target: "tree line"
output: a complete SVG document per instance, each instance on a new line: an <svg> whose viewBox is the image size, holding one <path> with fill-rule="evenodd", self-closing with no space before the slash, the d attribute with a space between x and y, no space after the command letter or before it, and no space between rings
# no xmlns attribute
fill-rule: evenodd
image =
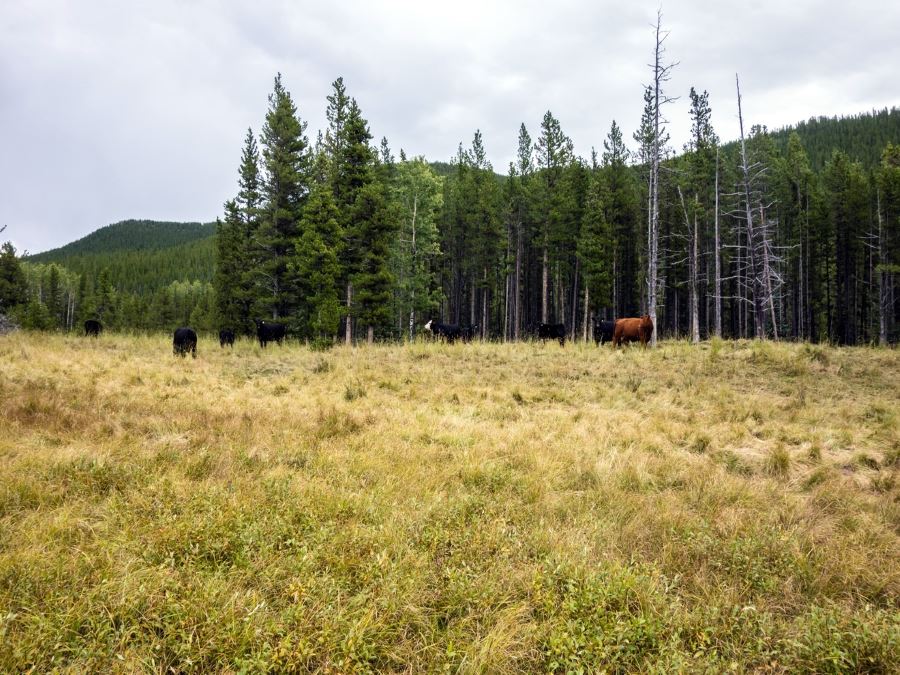
<svg viewBox="0 0 900 675"><path fill-rule="evenodd" d="M682 148L672 148L664 117L670 66L665 63L665 34L658 21L651 84L645 88L639 128L629 140L614 120L599 150L580 158L558 119L548 110L532 133L523 122L519 127L515 158L501 175L491 166L480 130L444 164L392 152L386 138L376 145L359 105L338 77L327 100L327 128L311 141L294 99L277 75L260 135L248 129L240 156L237 194L226 202L213 239L203 245L194 265L214 256L211 278L198 271L194 281L138 282L140 263L164 252L136 251L127 263L71 269L38 263L25 266L22 298L4 301L32 328L69 328L94 315L112 327L156 329L187 323L202 331L226 326L250 335L257 317L285 322L294 337L321 343L413 339L428 319L476 327L482 339L515 340L530 337L539 323L564 323L573 338L590 339L594 319L651 314L660 337L786 338L847 344L897 341L900 324L900 147L887 140L877 162L864 164L834 147L824 161L823 138L871 157L873 139L891 138L897 112L875 114L848 138L837 122L818 120L814 162L797 130L769 133L765 126L744 126L738 80L734 98L740 121L740 139L723 145L717 136L707 91L689 89L691 136Z"/></svg>
<svg viewBox="0 0 900 675"><path fill-rule="evenodd" d="M674 152L659 111L668 98L657 89L668 79L663 65L658 82L645 90L643 115L631 150L614 120L599 152L578 158L558 119L548 110L533 137L524 123L519 128L516 158L503 176L494 172L479 130L439 172L421 158L394 157L384 138L376 148L361 111L339 77L327 102L328 129L311 144L293 100L277 76L261 137L248 130L239 167L239 190L219 224L215 284L219 322L249 333L257 316L283 321L301 339L334 341L412 338L428 318L475 327L483 339L513 340L528 337L540 322L564 322L572 336L589 339L594 319L653 314L660 335L698 340L709 336L790 338L851 343L895 340L898 326L897 262L900 251L900 147L887 143L877 166L868 169L836 149L820 171L814 171L797 132L790 133L784 150L764 126L751 126L737 143L719 144L706 91L690 90L691 137L679 153Z"/></svg>

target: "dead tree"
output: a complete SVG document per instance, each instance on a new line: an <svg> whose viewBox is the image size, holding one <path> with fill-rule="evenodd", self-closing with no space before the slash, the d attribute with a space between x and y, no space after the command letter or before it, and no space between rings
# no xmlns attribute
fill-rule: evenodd
<svg viewBox="0 0 900 675"><path fill-rule="evenodd" d="M695 199L693 223L691 223L680 184L677 189L684 216L685 226L688 233L689 301L689 329L692 343L699 343L700 339L699 328L698 260L698 239L697 204Z"/></svg>
<svg viewBox="0 0 900 675"><path fill-rule="evenodd" d="M661 116L661 106L677 99L664 96L662 85L669 80L673 69L677 63L663 65L664 43L670 33L661 31L662 11L658 10L655 35L654 63L650 65L653 75L652 93L653 101L653 128L650 163L648 231L648 313L655 327L651 339L651 346L657 346L657 304L659 249L659 179L661 156L661 125L666 122Z"/></svg>
<svg viewBox="0 0 900 675"><path fill-rule="evenodd" d="M721 337L722 333L721 308L722 310L721 285L721 263L719 223L719 150L717 146L716 152L715 189L714 239L714 266L715 270L714 293L714 333L716 337Z"/></svg>
<svg viewBox="0 0 900 675"><path fill-rule="evenodd" d="M778 324L775 305L776 290L782 285L781 275L777 272L781 264L772 236L772 229L776 222L768 217L768 210L773 204L765 202L764 190L759 187L766 175L768 167L759 162L751 163L748 158L743 121L739 80L736 74L737 95L741 149L741 182L739 192L740 209L734 214L743 227L744 266L737 272L745 278L745 289L748 293L753 315L755 335L763 340L767 335L765 313L769 310L773 336L778 339ZM758 211L758 220L754 218L754 211ZM741 264L739 254L738 262L739 268ZM739 237L738 246L742 243Z"/></svg>

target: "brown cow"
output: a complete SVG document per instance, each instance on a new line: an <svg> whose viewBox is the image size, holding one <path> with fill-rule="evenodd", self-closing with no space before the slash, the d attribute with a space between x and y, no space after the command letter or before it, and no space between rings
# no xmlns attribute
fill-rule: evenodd
<svg viewBox="0 0 900 675"><path fill-rule="evenodd" d="M642 346L646 346L652 336L654 327L649 315L638 318L628 318L618 319L615 323L612 342L614 348L619 346L622 342L631 342L640 341Z"/></svg>

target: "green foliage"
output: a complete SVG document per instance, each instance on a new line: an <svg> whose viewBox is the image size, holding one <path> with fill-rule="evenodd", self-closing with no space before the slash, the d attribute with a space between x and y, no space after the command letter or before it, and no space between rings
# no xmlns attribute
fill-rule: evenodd
<svg viewBox="0 0 900 675"><path fill-rule="evenodd" d="M340 214L334 203L330 188L321 184L314 187L305 210L301 226L301 235L296 244L295 259L291 264L304 301L299 319L306 325L299 326L299 334L325 340L337 332L340 319L340 303L338 293L338 284L341 273L338 256L342 240L342 232L339 222Z"/></svg>
<svg viewBox="0 0 900 675"><path fill-rule="evenodd" d="M437 220L443 201L443 181L421 157L398 163L392 186L391 199L397 206L399 224L391 246L391 269L396 282L394 301L397 324L408 328L408 339L413 340L419 319L429 316L439 307L441 296L437 275L441 252Z"/></svg>
<svg viewBox="0 0 900 675"><path fill-rule="evenodd" d="M27 297L27 283L22 266L16 254L16 250L10 242L5 242L0 249L0 312L9 311L25 302Z"/></svg>

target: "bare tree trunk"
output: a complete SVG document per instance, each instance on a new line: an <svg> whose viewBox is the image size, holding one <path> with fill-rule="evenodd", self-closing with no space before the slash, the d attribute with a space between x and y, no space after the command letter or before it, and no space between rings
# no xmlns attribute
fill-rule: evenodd
<svg viewBox="0 0 900 675"><path fill-rule="evenodd" d="M583 324L583 339L586 343L588 340L588 329L589 321L588 323L589 311L589 288L586 282L584 292L584 301Z"/></svg>
<svg viewBox="0 0 900 675"><path fill-rule="evenodd" d="M760 231L762 234L762 249L761 253L763 261L763 276L765 283L765 292L769 305L774 339L778 341L778 324L776 317L773 292L771 284L770 254L771 248L770 243L766 234L766 216L764 208L760 203Z"/></svg>
<svg viewBox="0 0 900 675"><path fill-rule="evenodd" d="M722 333L722 315L721 278L721 261L720 248L721 250L719 227L719 150L717 146L716 153L715 194L714 240L715 277L714 318L714 329L716 337L721 337Z"/></svg>
<svg viewBox="0 0 900 675"><path fill-rule="evenodd" d="M668 34L662 36L661 25L661 11L659 9L655 29L655 42L653 76L654 106L654 129L651 161L650 194L648 269L648 313L654 327L651 337L651 347L657 346L657 293L659 218L659 175L661 150L660 143L660 129L661 123L660 106L666 101L662 93L662 84L667 80L673 65L662 66L663 44Z"/></svg>
<svg viewBox="0 0 900 675"><path fill-rule="evenodd" d="M488 288L487 284L488 278L488 270L486 266L484 269L484 278L483 276L484 287L482 291L482 320L480 330L482 340L486 338L488 326Z"/></svg>
<svg viewBox="0 0 900 675"><path fill-rule="evenodd" d="M522 225L520 221L517 225L517 234L516 232L517 241L515 279L515 292L514 305L515 309L514 322L514 340L519 341L522 323L522 301L521 280L523 249Z"/></svg>
<svg viewBox="0 0 900 675"><path fill-rule="evenodd" d="M367 330L367 344L371 346L374 342L374 325L368 325Z"/></svg>
<svg viewBox="0 0 900 675"><path fill-rule="evenodd" d="M736 73L736 82L739 116L739 123L741 143L742 170L743 174L748 257L750 272L752 274L753 290L754 324L757 339L765 339L762 290L755 243L756 239L753 221L750 188L750 174L746 151L746 146L743 125L739 80Z"/></svg>
<svg viewBox="0 0 900 675"><path fill-rule="evenodd" d="M576 332L577 318L578 283L580 266L580 260L576 258L575 270L573 284L572 300L571 323L573 336Z"/></svg>
<svg viewBox="0 0 900 675"><path fill-rule="evenodd" d="M545 234L543 249L542 266L542 295L541 318L542 323L549 323L548 306L549 274L548 261L548 251L547 238Z"/></svg>
<svg viewBox="0 0 900 675"><path fill-rule="evenodd" d="M878 189L876 202L878 229L878 239L877 243L879 264L878 279L879 315L879 345L884 347L888 345L887 334L887 314L891 305L888 303L889 297L887 291L887 272L884 268L883 227L882 213L880 203L880 191Z"/></svg>
<svg viewBox="0 0 900 675"><path fill-rule="evenodd" d="M352 300L352 282L348 280L346 290L346 305L347 311L345 327L345 345L349 346L352 345L352 318L351 314Z"/></svg>
<svg viewBox="0 0 900 675"><path fill-rule="evenodd" d="M476 322L476 312L477 290L474 271L471 278L470 295L470 300L469 325L474 326Z"/></svg>

